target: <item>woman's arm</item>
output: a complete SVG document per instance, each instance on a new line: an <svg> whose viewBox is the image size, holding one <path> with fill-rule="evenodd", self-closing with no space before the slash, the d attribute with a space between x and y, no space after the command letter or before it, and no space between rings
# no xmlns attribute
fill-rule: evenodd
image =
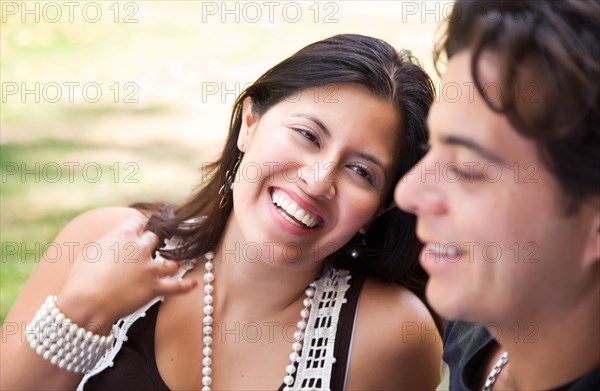
<svg viewBox="0 0 600 391"><path fill-rule="evenodd" d="M439 382L442 347L441 337L427 308L413 293L404 288L367 279L361 293L346 390L435 390Z"/></svg>
<svg viewBox="0 0 600 391"><path fill-rule="evenodd" d="M109 333L113 322L136 309L157 295L186 292L194 286L193 281L165 281L160 278L174 273L178 267L174 261L161 264L152 262L150 255L157 244L157 236L143 231L145 219L137 210L126 208L105 208L88 212L77 217L62 230L54 241L52 258L44 255L30 277L10 311L2 327L0 389L12 390L25 389L74 389L83 376L58 367L45 360L29 346L25 329L48 295L58 295L56 305L67 318L95 333L105 335Z"/></svg>

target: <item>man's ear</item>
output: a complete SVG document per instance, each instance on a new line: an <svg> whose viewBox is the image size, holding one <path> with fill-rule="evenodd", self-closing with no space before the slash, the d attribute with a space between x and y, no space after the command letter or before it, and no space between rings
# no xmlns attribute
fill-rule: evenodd
<svg viewBox="0 0 600 391"><path fill-rule="evenodd" d="M238 149L242 152L246 152L247 148L250 143L255 129L258 122L255 114L253 110L253 103L251 98L247 97L243 102L242 111L241 126L237 142Z"/></svg>
<svg viewBox="0 0 600 391"><path fill-rule="evenodd" d="M584 207L591 207L592 211L592 216L591 223L589 227L588 238L585 244L584 261L587 265L593 266L594 263L600 262L600 198L597 198L592 201L591 205L587 205Z"/></svg>

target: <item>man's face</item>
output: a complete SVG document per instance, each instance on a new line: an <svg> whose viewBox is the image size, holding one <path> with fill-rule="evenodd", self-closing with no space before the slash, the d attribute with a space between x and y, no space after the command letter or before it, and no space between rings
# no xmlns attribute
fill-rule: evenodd
<svg viewBox="0 0 600 391"><path fill-rule="evenodd" d="M401 209L418 215L417 234L425 246L420 261L430 277L427 288L427 297L434 309L445 318L482 322L512 322L554 315L575 301L590 273L582 261L592 217L586 207L572 215L565 214L565 200L557 182L540 159L535 143L517 133L505 116L492 111L477 92L470 71L470 52L464 51L452 57L442 81L441 96L432 107L428 119L430 150L411 172L400 181L396 189L395 199ZM490 96L511 92L499 90L499 80L492 55L485 55L480 60L479 70L484 90L488 87Z"/></svg>

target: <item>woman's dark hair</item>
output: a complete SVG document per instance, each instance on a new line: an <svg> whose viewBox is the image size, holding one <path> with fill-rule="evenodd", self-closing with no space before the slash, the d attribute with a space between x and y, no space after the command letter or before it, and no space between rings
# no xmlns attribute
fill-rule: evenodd
<svg viewBox="0 0 600 391"><path fill-rule="evenodd" d="M536 142L544 163L558 180L567 199L567 212L573 212L584 201L600 194L600 170L597 165L600 160L600 104L599 100L600 80L600 6L599 0L531 1L514 0L492 1L457 0L451 13L445 34L436 46L435 57L436 68L444 54L449 58L467 48L471 53L471 73L477 89L491 109L504 114L520 134ZM501 76L500 85L501 98L492 99L485 94L485 87L478 76L478 67L482 54L490 52Z"/></svg>
<svg viewBox="0 0 600 391"><path fill-rule="evenodd" d="M181 243L176 249L164 252L168 258L178 260L198 257L218 247L232 208L231 201L223 209L219 208L219 190L226 181L226 172L232 169L238 157L237 139L241 127L243 102L251 98L254 114L262 115L276 104L308 88L348 83L364 87L373 96L392 103L399 113L401 120L397 133L396 150L393 174L385 190L382 210L392 203L394 185L423 156L420 147L427 140L425 122L428 110L434 98L434 90L431 80L411 54L405 51L397 53L392 46L378 39L357 35L338 35L309 45L270 69L242 92L235 102L229 128L229 133L221 157L209 167L210 178L185 204L178 207L156 204L136 204L132 205L151 216L147 228L155 232L162 238L178 237ZM366 235L366 240L369 250L364 252L358 261L349 256L354 243L351 241L326 259L326 264L352 269L381 280L401 283L423 298L426 276L418 263L418 256L421 246L415 236L415 217L392 207L372 223ZM201 220L195 223L183 222L202 216Z"/></svg>

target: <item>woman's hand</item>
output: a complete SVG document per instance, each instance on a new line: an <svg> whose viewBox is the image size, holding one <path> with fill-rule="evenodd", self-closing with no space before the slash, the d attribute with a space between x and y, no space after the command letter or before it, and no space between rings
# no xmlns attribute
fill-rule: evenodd
<svg viewBox="0 0 600 391"><path fill-rule="evenodd" d="M144 230L147 220L139 215L120 224L92 243L82 243L84 250L76 260L66 281L58 296L56 306L72 321L97 333L107 334L112 324L121 317L134 311L155 297L161 295L168 295L188 292L198 284L193 280L163 279L177 272L180 263L173 261L159 262L152 259L152 252L157 248L158 240L157 235Z"/></svg>

